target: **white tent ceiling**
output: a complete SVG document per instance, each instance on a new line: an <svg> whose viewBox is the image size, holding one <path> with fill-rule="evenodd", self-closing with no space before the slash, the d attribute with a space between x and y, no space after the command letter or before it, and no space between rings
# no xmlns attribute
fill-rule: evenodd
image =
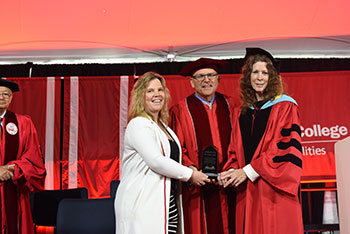
<svg viewBox="0 0 350 234"><path fill-rule="evenodd" d="M350 0L300 0L288 1L266 0L262 1L210 0L180 0L176 1L160 0L98 0L30 0L5 0L0 2L0 64L10 64L30 62L39 63L133 63L168 61L187 61L202 57L225 58L243 58L245 47L262 47L271 51L276 57L287 58L327 58L331 57L350 58Z"/></svg>

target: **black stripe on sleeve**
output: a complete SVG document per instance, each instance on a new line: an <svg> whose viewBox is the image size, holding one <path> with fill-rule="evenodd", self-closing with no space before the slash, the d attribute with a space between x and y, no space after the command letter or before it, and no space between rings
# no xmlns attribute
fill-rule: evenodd
<svg viewBox="0 0 350 234"><path fill-rule="evenodd" d="M292 127L290 128L285 128L281 130L281 135L285 137L288 136L290 136L292 131L296 131L301 137L301 131L300 126L296 124L292 124Z"/></svg>
<svg viewBox="0 0 350 234"><path fill-rule="evenodd" d="M299 167L302 168L302 160L296 156L292 154L285 154L287 155L279 156L275 156L273 159L273 160L275 163L284 162L290 162Z"/></svg>
<svg viewBox="0 0 350 234"><path fill-rule="evenodd" d="M281 142L281 141L277 143L277 147L280 149L284 150L290 147L294 147L300 151L301 153L302 151L302 147L301 143L297 140L296 139L292 139L288 142Z"/></svg>

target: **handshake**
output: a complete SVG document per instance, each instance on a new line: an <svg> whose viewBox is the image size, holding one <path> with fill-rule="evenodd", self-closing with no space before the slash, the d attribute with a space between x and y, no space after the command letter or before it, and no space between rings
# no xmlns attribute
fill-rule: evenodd
<svg viewBox="0 0 350 234"><path fill-rule="evenodd" d="M237 187L244 182L247 178L247 176L243 169L230 169L230 170L219 173L217 180L213 179L209 179L209 177L201 171L198 171L197 167L191 166L190 167L193 171L193 173L189 181L193 184L197 186L203 186L208 183L213 184L217 184L224 187L224 188L229 187Z"/></svg>

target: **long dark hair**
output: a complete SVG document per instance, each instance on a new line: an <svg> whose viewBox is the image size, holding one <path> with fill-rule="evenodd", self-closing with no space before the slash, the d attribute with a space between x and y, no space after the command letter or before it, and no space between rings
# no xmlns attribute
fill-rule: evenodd
<svg viewBox="0 0 350 234"><path fill-rule="evenodd" d="M242 111L244 111L257 101L257 99L255 91L252 87L251 82L251 74L253 70L253 65L258 62L265 62L268 72L269 77L267 86L265 90L263 91L263 95L265 100L271 100L284 93L284 85L282 79L277 70L270 59L264 55L253 55L248 58L242 68L242 75L239 80L240 88L240 92L242 103Z"/></svg>

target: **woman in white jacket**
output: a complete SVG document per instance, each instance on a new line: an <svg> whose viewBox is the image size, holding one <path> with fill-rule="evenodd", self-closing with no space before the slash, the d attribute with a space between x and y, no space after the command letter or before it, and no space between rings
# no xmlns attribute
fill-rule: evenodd
<svg viewBox="0 0 350 234"><path fill-rule="evenodd" d="M158 234L183 233L182 220L180 188L177 179L184 182L188 181L196 185L201 186L210 181L206 175L200 172L181 165L181 147L177 137L174 133L167 125L169 117L167 104L169 99L169 93L165 85L165 79L157 73L149 72L143 75L135 84L132 91L131 100L128 116L129 123L126 129L124 143L124 153L121 159L121 182L118 188L115 201L116 225L116 234Z"/></svg>

